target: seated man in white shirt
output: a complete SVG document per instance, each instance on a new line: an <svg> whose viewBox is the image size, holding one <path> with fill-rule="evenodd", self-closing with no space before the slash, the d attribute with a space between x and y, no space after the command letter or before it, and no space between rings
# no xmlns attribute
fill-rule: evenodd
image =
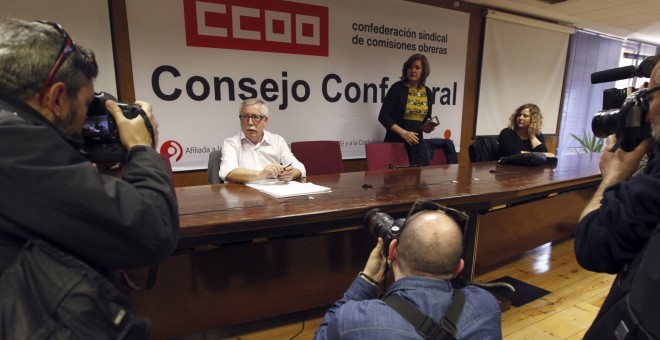
<svg viewBox="0 0 660 340"><path fill-rule="evenodd" d="M243 183L257 180L274 179L285 181L291 181L305 176L305 166L295 158L285 140L280 136L264 130L268 121L268 107L261 99L249 99L242 102L239 108L241 131L238 135L225 139L222 149L222 159L219 174L222 180L237 183Z"/></svg>

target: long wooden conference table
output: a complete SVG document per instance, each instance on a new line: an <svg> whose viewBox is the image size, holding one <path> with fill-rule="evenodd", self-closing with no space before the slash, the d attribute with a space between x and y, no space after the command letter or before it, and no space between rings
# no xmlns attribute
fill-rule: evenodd
<svg viewBox="0 0 660 340"><path fill-rule="evenodd" d="M568 236L574 232L579 215L601 180L598 164L600 154L562 156L554 165L530 166L504 165L491 162L344 173L308 177L306 181L331 188L333 192L277 199L244 185L224 184L177 188L181 227L178 251L161 265L157 286L148 293L132 293L139 312L153 321L152 338L169 338L329 305L340 298L352 280L363 267L377 238L363 226L363 218L370 209L377 208L395 217L403 217L416 199L430 200L465 211L471 216L465 231L465 268L461 278L472 283L476 267L485 268L542 244Z"/></svg>

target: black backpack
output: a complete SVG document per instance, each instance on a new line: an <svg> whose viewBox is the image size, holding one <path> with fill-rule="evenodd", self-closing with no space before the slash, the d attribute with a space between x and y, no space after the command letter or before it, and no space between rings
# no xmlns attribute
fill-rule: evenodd
<svg viewBox="0 0 660 340"><path fill-rule="evenodd" d="M148 339L152 322L137 314L134 304L129 297L123 294L112 282L91 266L74 256L61 250L41 239L31 239L23 247L14 261L0 276L0 339Z"/></svg>
<svg viewBox="0 0 660 340"><path fill-rule="evenodd" d="M660 228L656 227L651 236L637 257L618 274L604 303L594 322L583 339L660 339Z"/></svg>

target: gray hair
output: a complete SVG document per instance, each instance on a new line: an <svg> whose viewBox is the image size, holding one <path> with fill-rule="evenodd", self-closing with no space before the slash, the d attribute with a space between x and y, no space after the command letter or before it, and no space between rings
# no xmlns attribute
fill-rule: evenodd
<svg viewBox="0 0 660 340"><path fill-rule="evenodd" d="M8 19L0 24L0 90L12 95L24 101L36 97L39 93L55 64L60 48L63 43L61 34L51 25L39 22L33 22L16 19ZM75 49L62 64L51 83L62 82L66 84L68 95L72 97L78 94L81 87L95 79L98 74L98 66L93 52L75 43Z"/></svg>
<svg viewBox="0 0 660 340"><path fill-rule="evenodd" d="M253 105L260 104L261 110L260 108L260 113L264 116L268 117L268 108L264 101L260 99L256 98L245 99L240 105L239 108L239 114L241 114L244 107Z"/></svg>

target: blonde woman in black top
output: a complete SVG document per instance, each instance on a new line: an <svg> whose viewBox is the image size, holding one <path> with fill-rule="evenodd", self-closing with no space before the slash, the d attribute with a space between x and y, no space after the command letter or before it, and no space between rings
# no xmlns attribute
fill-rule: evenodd
<svg viewBox="0 0 660 340"><path fill-rule="evenodd" d="M539 106L530 103L519 106L509 118L509 126L501 131L499 135L499 150L500 156L504 157L527 152L542 152L550 156L555 156L549 153L541 130L543 118Z"/></svg>

